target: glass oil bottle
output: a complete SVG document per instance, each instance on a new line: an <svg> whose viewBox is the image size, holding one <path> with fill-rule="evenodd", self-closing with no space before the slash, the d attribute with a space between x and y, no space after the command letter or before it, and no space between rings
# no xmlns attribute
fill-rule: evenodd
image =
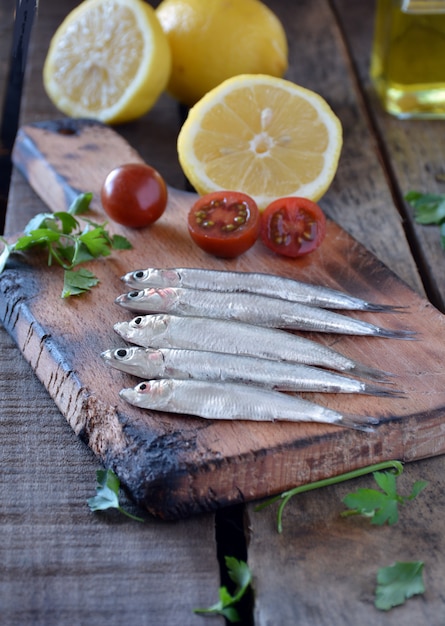
<svg viewBox="0 0 445 626"><path fill-rule="evenodd" d="M377 0L374 37L371 60L370 76L385 109L390 113L400 118L445 118L445 0Z"/></svg>

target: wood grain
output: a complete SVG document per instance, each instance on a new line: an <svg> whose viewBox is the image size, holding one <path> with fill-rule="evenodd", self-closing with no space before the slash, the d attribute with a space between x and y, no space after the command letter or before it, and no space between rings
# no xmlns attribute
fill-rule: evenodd
<svg viewBox="0 0 445 626"><path fill-rule="evenodd" d="M275 624L277 614L284 626L297 624L324 626L336 625L388 626L428 624L442 626L444 609L443 586L444 570L442 537L443 515L443 477L445 473L444 455L405 465L403 475L398 481L400 492L408 495L415 480L428 480L428 487L418 498L401 509L399 523L395 526L378 528L359 518L341 518L343 496L356 489L377 487L370 476L294 498L285 509L283 535L276 532L276 506L256 513L254 504L247 506L249 537L249 564L254 572L256 597L254 620L256 626ZM300 19L288 20L288 30L293 31L293 52L303 80L308 80L305 71L309 59L313 59L310 79L318 87L325 80L325 55L337 63L337 70L328 74L338 84L345 134L345 148L337 177L327 199L333 217L369 247L420 294L423 287L410 266L413 254L430 297L439 292L443 303L443 258L436 228L419 228L425 234L416 244L411 240L411 253L407 248L403 233L412 218L412 213L403 211L402 194L410 188L441 190L433 175L444 163L444 143L438 139L444 131L444 122L399 121L384 113L369 83L369 64L375 6L375 0L354 3L347 0L335 0L331 4L334 11L318 30L317 10L323 12L319 2L304 5L305 28L300 29ZM377 570L398 560L424 560L426 593L389 612L377 611L373 605ZM339 50L338 43L344 46L345 55ZM432 259L426 264L421 260L425 257ZM337 44L332 42L337 31Z"/></svg>
<svg viewBox="0 0 445 626"><path fill-rule="evenodd" d="M255 269L293 277L296 266L274 255L257 243L252 250L233 262L213 259L192 245L186 231L186 215L195 196L169 188L169 205L162 219L147 230L131 231L113 226L131 239L134 249L93 266L102 283L95 292L69 302L61 300L57 268L44 268L40 260L8 270L0 280L5 304L0 311L5 324L74 430L108 466L116 471L138 503L160 517L175 518L279 492L293 485L317 479L389 458L409 460L440 454L445 450L443 430L444 377L439 365L444 355L439 340L444 330L444 318L331 220L327 237L321 249L298 264L298 276L310 282L324 284L376 301L408 306L409 312L389 315L366 314L366 319L394 328L406 327L419 333L418 342L329 336L317 338L356 359L374 366L382 364L397 376L396 383L406 395L399 399L315 394L314 400L343 412L375 415L383 422L371 436L328 426L309 424L263 424L214 422L141 410L128 406L118 398L118 390L135 382L129 377L100 367L100 351L117 344L112 329L114 321L129 317L112 304L122 289L119 278L129 270L147 266L169 266L228 267L246 271ZM140 158L115 131L95 123L66 121L29 125L20 130L14 151L14 161L48 205L53 209L68 205L77 191L93 191L95 220L101 211L98 194L106 173L117 164Z"/></svg>
<svg viewBox="0 0 445 626"><path fill-rule="evenodd" d="M346 0L334 0L354 60L354 64L366 99L380 160L384 163L393 197L400 212L404 227L410 241L412 252L422 273L428 297L441 311L445 311L445 281L443 267L445 253L441 245L439 227L419 225L415 222L413 209L404 199L405 194L411 190L416 190L426 193L445 194L445 183L437 177L445 172L445 120L399 120L384 111L370 82L369 71L373 31L369 26L373 23L375 2L367 2L360 5L350 3Z"/></svg>
<svg viewBox="0 0 445 626"><path fill-rule="evenodd" d="M101 467L99 460L74 433L49 394L24 359L12 338L0 323L0 419L2 438L0 453L0 490L2 529L0 587L1 623L10 626L117 626L128 623L146 626L157 624L179 624L186 626L223 625L224 618L207 618L193 613L193 608L207 606L216 600L220 579L215 532L215 516L211 514L172 524L148 517L144 524L131 521L113 511L93 514L87 506L87 498L94 496L96 470ZM29 55L25 88L21 104L22 120L40 119L57 114L42 90L41 67L49 40L59 22L77 2L48 0L40 3ZM19 230L37 212L46 208L20 174L14 170L10 189L6 226L10 233ZM14 2L0 0L1 29L2 35L0 49L9 51L11 39L7 19L14 9ZM139 515L144 515L121 490L122 505ZM174 179L176 170L165 163L164 170ZM176 121L176 105L172 105L172 116ZM0 56L6 66L7 54Z"/></svg>
<svg viewBox="0 0 445 626"><path fill-rule="evenodd" d="M262 626L275 623L275 615L280 614L280 623L289 626L295 623L322 626L364 624L371 626L418 626L425 624L440 626L443 622L443 583L444 565L442 555L445 547L443 533L444 500L438 496L444 487L443 456L405 466L404 473L397 481L399 493L408 495L415 481L421 479L429 483L418 498L399 508L399 522L393 526L375 527L367 519L359 517L341 517L346 508L342 501L346 495L360 488L376 488L376 483L371 475L314 492L295 496L286 506L283 517L283 534L276 531L276 505L256 513L250 506L248 523L252 530L249 547L249 564L255 574L254 582L257 600L255 607L255 625ZM412 598L403 605L389 611L377 611L374 606L377 571L398 561L419 561L425 561L424 578L426 593Z"/></svg>
<svg viewBox="0 0 445 626"><path fill-rule="evenodd" d="M86 510L85 499L90 496L98 460L76 437L3 328L0 333L0 413L2 436L0 496L4 537L0 551L3 565L0 586L3 621L10 626L83 626L118 626L131 620L135 625L223 623L193 615L190 608L215 602L218 579L212 514L172 524L154 521L148 526L125 523L115 516L94 516ZM253 505L247 506L248 560L254 574L255 615L254 626L331 624L343 626L443 625L443 481L445 456L406 465L400 490L407 494L415 479L429 480L427 492L402 509L401 525L389 528L371 528L366 519L337 520L341 498L349 488L374 486L371 478L362 478L351 484L313 492L291 502L285 514L283 536L277 535L273 508L255 514ZM386 119L393 132L377 132L367 114L376 114L376 102L368 95L367 79L374 1L348 2L267 0L267 4L283 19L290 43L289 78L324 94L339 114L344 128L344 149L335 182L320 204L324 209L420 294L422 285L404 233L404 224L394 204L398 193L398 172L410 183L424 177L425 190L437 165L436 156L443 147L439 134L443 124L408 124ZM175 137L179 127L176 104L164 94L152 112L141 120L118 129L150 164L158 168L173 187L182 188L184 181L176 158ZM43 93L41 68L48 41L59 21L77 4L77 0L46 0L40 7L28 63L27 85L21 107L23 123L57 117L58 113ZM406 605L386 614L373 608L373 595L376 569L397 559L425 559L426 594L409 600ZM7 218L7 232L18 232L33 214L46 208L17 171L13 175ZM436 251L438 282L444 272L435 231L427 230L433 239L419 255ZM339 30L332 7L336 6L344 31ZM392 167L401 157L410 169ZM409 125L410 140L398 141ZM11 3L0 0L4 15ZM390 154L390 165L381 155ZM361 101L362 89L368 101Z"/></svg>

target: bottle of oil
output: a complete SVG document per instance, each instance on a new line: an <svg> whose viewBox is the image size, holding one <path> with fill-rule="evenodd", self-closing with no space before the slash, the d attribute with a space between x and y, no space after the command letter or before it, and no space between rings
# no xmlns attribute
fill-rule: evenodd
<svg viewBox="0 0 445 626"><path fill-rule="evenodd" d="M445 118L445 0L377 0L374 40L371 61L371 78L386 110L399 118Z"/></svg>

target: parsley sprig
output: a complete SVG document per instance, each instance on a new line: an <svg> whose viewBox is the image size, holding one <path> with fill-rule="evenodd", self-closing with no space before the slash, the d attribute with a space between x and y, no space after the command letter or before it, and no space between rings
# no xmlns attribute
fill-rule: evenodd
<svg viewBox="0 0 445 626"><path fill-rule="evenodd" d="M32 248L46 248L48 253L48 266L56 263L64 269L64 281L61 297L65 298L74 295L79 295L89 290L99 282L96 276L87 269L73 270L76 266L96 258L109 256L113 250L131 249L131 243L124 237L120 235L110 235L106 229L106 222L100 224L84 217L82 225L74 216L83 214L88 211L92 197L92 193L85 193L78 196L71 205L67 212L40 213L33 217L25 227L23 234L12 244L0 237L4 247L0 255L0 274L4 269L11 254L28 251Z"/></svg>
<svg viewBox="0 0 445 626"><path fill-rule="evenodd" d="M371 473L392 468L394 477L400 475L403 471L403 467L401 462L393 460L372 465L318 481L299 486L290 490L284 492L272 498L257 506L254 510L258 511L276 502L281 500L278 510L277 517L277 522L278 532L282 534L282 519L284 508L291 498L301 493L332 485L346 481Z"/></svg>
<svg viewBox="0 0 445 626"><path fill-rule="evenodd" d="M416 191L410 191L405 195L405 199L414 209L414 216L417 223L425 225L438 225L440 229L441 247L445 250L445 194L437 194L423 193Z"/></svg>
<svg viewBox="0 0 445 626"><path fill-rule="evenodd" d="M121 506L119 500L119 495L120 481L116 474L111 470L99 469L96 473L96 478L97 482L96 489L96 496L89 498L87 502L91 511L101 511L113 508L117 509L119 512L136 521L144 522L143 518L133 515Z"/></svg>
<svg viewBox="0 0 445 626"><path fill-rule="evenodd" d="M428 482L419 480L414 483L411 492L408 496L404 496L397 493L396 477L394 473L390 472L374 472L373 475L376 482L381 490L362 488L353 493L348 494L343 500L344 504L351 510L342 513L342 516L354 515L357 514L371 518L371 523L375 525L383 525L387 522L389 526L397 523L399 515L398 511L398 507L414 499L426 486Z"/></svg>
<svg viewBox="0 0 445 626"><path fill-rule="evenodd" d="M194 613L205 615L222 615L231 623L240 622L240 617L235 605L239 603L251 584L252 580L252 574L246 562L238 560L234 557L225 556L225 562L229 576L236 585L235 591L233 595L228 591L227 587L223 586L219 588L219 601L210 607L194 609Z"/></svg>

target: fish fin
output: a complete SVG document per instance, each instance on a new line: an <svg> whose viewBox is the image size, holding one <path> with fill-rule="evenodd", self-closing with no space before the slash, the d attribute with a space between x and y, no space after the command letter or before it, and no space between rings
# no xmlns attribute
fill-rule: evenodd
<svg viewBox="0 0 445 626"><path fill-rule="evenodd" d="M376 426L380 423L380 419L370 416L366 416L343 414L342 419L338 421L338 424L351 429L358 430L364 432L371 433L375 432L374 426Z"/></svg>

